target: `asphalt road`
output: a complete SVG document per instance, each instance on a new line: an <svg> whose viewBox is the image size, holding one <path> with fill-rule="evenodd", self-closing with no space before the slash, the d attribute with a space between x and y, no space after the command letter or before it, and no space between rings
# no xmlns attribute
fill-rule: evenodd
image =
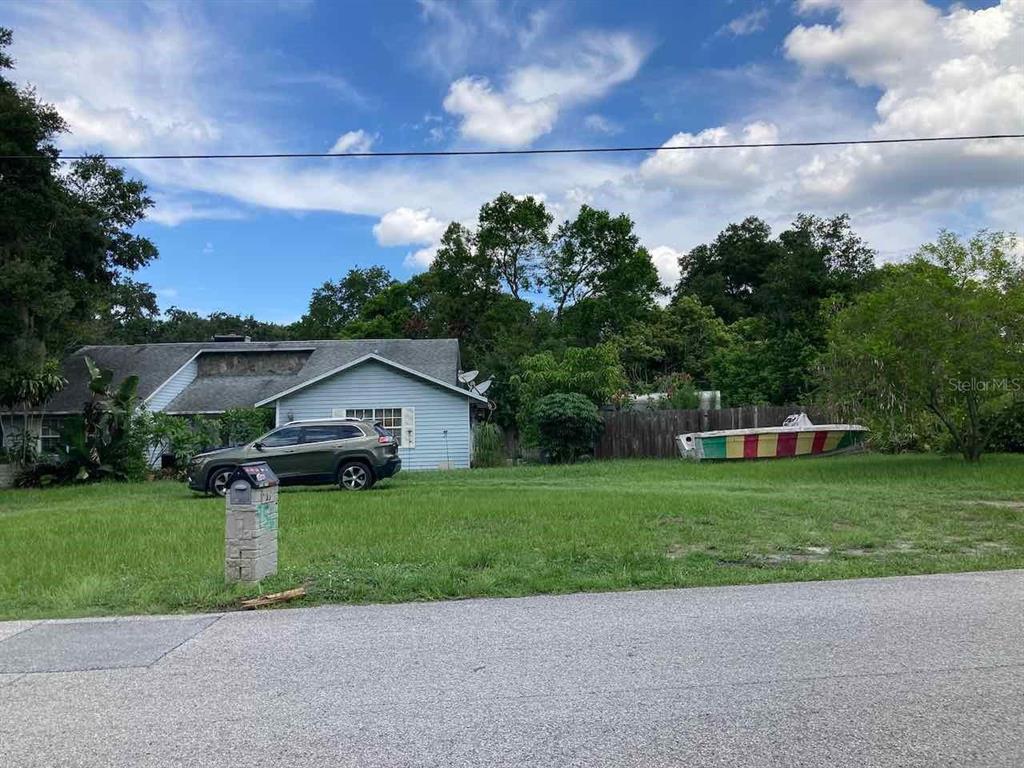
<svg viewBox="0 0 1024 768"><path fill-rule="evenodd" d="M1019 766L1024 764L1024 571L850 581L357 607L328 607L208 616L0 623L0 766L274 766L737 766Z"/></svg>

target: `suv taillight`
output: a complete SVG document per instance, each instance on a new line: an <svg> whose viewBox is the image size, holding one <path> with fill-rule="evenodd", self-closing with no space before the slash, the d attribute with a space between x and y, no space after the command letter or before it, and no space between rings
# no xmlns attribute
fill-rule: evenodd
<svg viewBox="0 0 1024 768"><path fill-rule="evenodd" d="M386 445L391 443L392 441L390 437L382 436L384 435L378 435L378 443Z"/></svg>

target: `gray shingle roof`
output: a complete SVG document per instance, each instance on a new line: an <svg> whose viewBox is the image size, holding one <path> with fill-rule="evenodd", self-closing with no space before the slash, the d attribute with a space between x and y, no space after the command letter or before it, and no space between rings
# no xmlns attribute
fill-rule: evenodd
<svg viewBox="0 0 1024 768"><path fill-rule="evenodd" d="M459 364L459 347L457 339L410 340L406 339L364 340L328 340L273 342L200 342L84 347L62 361L62 372L70 383L45 405L48 413L79 412L89 397L87 371L84 358L88 354L100 367L113 369L116 382L131 374L139 375L139 395L142 400L153 394L159 386L198 353L207 351L224 352L265 352L279 350L312 350L309 358L297 374L200 376L167 407L166 411L181 413L215 412L234 407L250 406L260 400L317 377L372 353L446 383L456 384Z"/></svg>

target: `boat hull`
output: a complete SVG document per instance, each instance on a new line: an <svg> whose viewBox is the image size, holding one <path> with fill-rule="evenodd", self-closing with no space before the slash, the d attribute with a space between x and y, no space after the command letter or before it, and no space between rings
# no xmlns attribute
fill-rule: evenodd
<svg viewBox="0 0 1024 768"><path fill-rule="evenodd" d="M707 433L694 433L677 436L677 443L682 457L698 460L734 460L784 458L797 456L833 454L858 449L862 446L866 429L858 425L819 425L805 428L772 428L760 430L736 430Z"/></svg>

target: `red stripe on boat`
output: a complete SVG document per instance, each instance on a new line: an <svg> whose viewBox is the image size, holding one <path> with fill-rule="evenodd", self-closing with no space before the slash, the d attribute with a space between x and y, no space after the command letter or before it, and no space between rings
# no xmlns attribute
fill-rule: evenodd
<svg viewBox="0 0 1024 768"><path fill-rule="evenodd" d="M789 432L787 433L779 433L777 445L777 456L791 456L795 455L797 439L797 432Z"/></svg>
<svg viewBox="0 0 1024 768"><path fill-rule="evenodd" d="M828 437L828 432L824 431L817 431L815 434L812 445L812 453L819 453L823 452L827 437Z"/></svg>
<svg viewBox="0 0 1024 768"><path fill-rule="evenodd" d="M744 436L744 458L757 458L758 452L758 434L749 434Z"/></svg>

